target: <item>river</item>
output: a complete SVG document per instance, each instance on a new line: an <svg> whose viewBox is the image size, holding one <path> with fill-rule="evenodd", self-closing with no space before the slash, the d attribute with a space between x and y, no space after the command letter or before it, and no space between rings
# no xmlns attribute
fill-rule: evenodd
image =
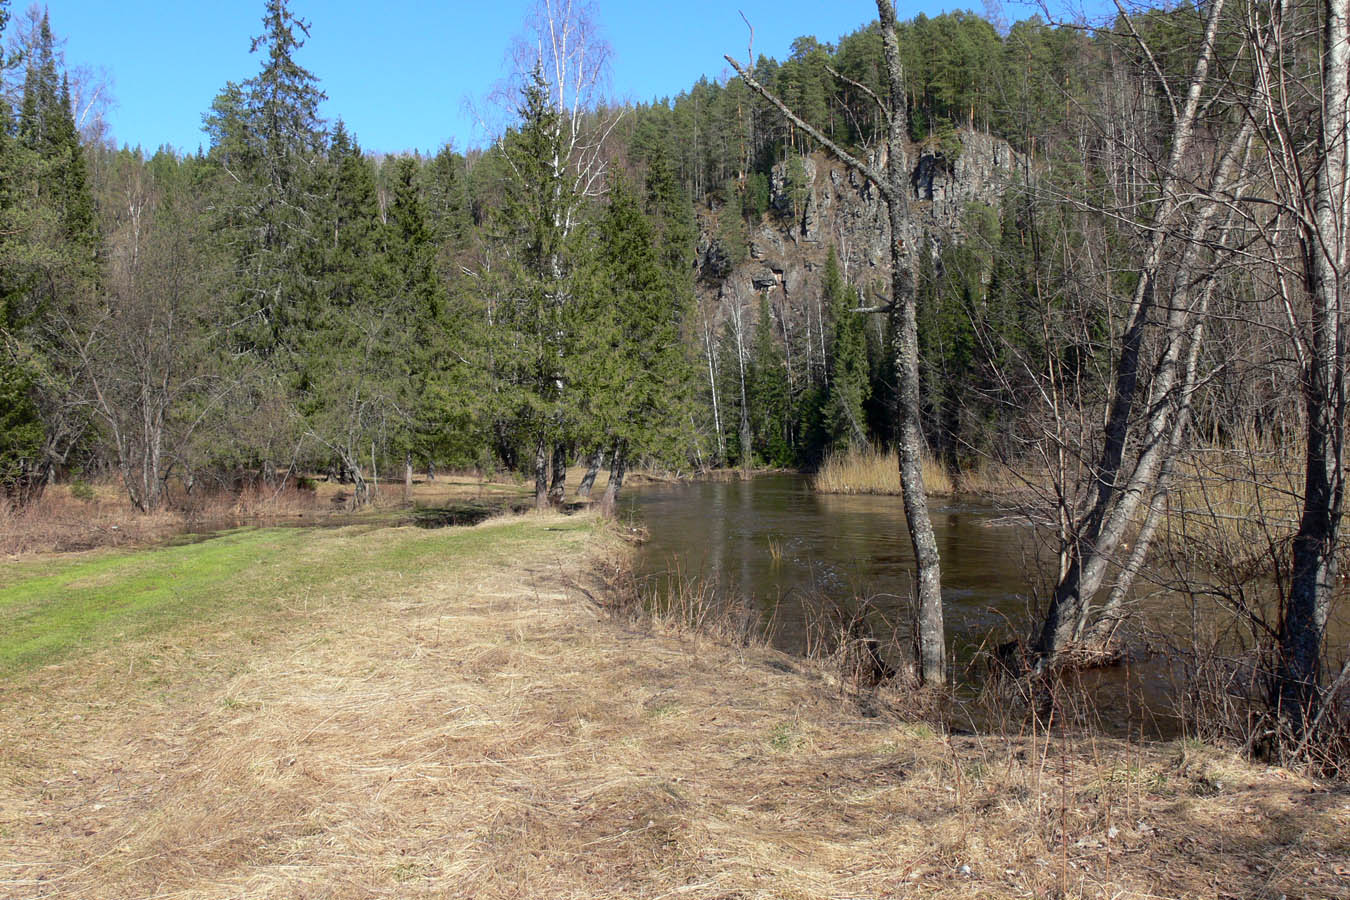
<svg viewBox="0 0 1350 900"><path fill-rule="evenodd" d="M891 622L906 627L914 561L899 497L829 495L814 493L805 478L795 475L763 475L752 479L644 485L629 497L627 510L651 532L638 560L639 575L660 583L669 576L715 579L723 588L751 598L774 623L774 644L789 653L803 652L807 623L823 603L852 604L858 596L871 599L880 632ZM974 694L985 672L976 650L1027 631L1037 579L1045 577L1036 535L1025 519L985 503L935 501L932 516L942 560L944 611L948 641L962 694ZM1085 673L1082 678L1093 717L1109 731L1158 737L1176 735L1182 725L1170 715L1171 675L1160 663L1136 655L1130 664ZM1176 600L1145 589L1140 597L1154 613L1177 612Z"/></svg>

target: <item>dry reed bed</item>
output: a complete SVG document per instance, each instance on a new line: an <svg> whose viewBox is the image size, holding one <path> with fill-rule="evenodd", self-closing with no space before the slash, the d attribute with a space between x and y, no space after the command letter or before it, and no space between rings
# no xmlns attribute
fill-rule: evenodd
<svg viewBox="0 0 1350 900"><path fill-rule="evenodd" d="M898 457L895 450L882 450L870 447L853 449L829 456L812 479L813 488L821 493L900 495ZM993 462L988 462L977 468L957 473L951 472L936 458L925 450L922 455L922 466L925 485L931 495L950 495L956 493L979 494L989 496L1030 495L1045 479L1026 472L1012 470Z"/></svg>
<svg viewBox="0 0 1350 900"><path fill-rule="evenodd" d="M345 898L398 897L510 898L1161 897L1346 897L1349 821L1346 793L1199 748L1147 748L1097 740L952 737L886 718L862 719L807 666L768 649L732 649L679 630L625 628L596 609L596 562L619 553L614 539L573 534L534 542L510 565L432 558L400 584L371 584L364 604L328 610L317 596L242 648L237 634L212 635L154 647L152 670L127 678L129 660L145 660L143 647L83 659L2 689L0 708L0 898ZM530 518L543 535L562 520Z"/></svg>
<svg viewBox="0 0 1350 900"><path fill-rule="evenodd" d="M899 494L898 456L895 450L882 450L870 448L853 448L844 453L832 454L827 458L813 478L814 489L823 493L856 494ZM925 451L922 460L924 483L931 494L949 494L953 492L952 479L941 463Z"/></svg>
<svg viewBox="0 0 1350 900"><path fill-rule="evenodd" d="M0 554L12 556L59 551L136 546L167 539L197 525L245 520L311 517L331 510L313 493L288 486L281 489L251 488L238 492L199 492L193 496L179 497L150 513L138 512L115 483L86 487L87 494L78 497L69 485L50 486L41 497L19 509L0 498Z"/></svg>

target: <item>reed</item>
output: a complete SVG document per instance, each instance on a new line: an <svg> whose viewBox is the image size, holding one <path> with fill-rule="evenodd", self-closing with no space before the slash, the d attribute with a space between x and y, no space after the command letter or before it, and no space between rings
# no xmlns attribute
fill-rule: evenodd
<svg viewBox="0 0 1350 900"><path fill-rule="evenodd" d="M1303 491L1300 451L1250 444L1245 446L1195 449L1178 461L1165 509L1165 542L1184 551L1195 563L1209 567L1237 568L1250 572L1264 570L1288 557L1288 544L1298 527Z"/></svg>
<svg viewBox="0 0 1350 900"><path fill-rule="evenodd" d="M883 450L872 446L834 454L827 458L813 478L814 490L823 493L897 495L901 493L898 456L894 450ZM930 494L947 495L955 492L953 478L940 462L925 450L923 454L923 474L925 486Z"/></svg>

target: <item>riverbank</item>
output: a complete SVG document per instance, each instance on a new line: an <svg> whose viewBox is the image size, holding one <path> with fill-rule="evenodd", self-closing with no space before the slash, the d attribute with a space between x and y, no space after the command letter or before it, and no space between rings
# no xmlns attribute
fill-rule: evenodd
<svg viewBox="0 0 1350 900"><path fill-rule="evenodd" d="M378 484L370 503L357 511L350 508L351 486L314 479L289 480L274 487L258 485L238 491L199 491L190 496L176 492L164 506L148 514L134 508L121 485L114 481L65 483L49 486L40 498L18 509L0 499L0 557L17 558L42 553L142 547L181 536L246 526L372 524L390 524L414 508L461 510L475 505L486 513L508 510L528 499L522 481L483 479L453 472L433 480L417 477L409 494L401 481Z"/></svg>
<svg viewBox="0 0 1350 900"><path fill-rule="evenodd" d="M91 626L34 656L10 655L0 690L0 897L490 897L589 898L1143 896L1345 897L1350 813L1346 792L1193 744L1139 745L1088 737L942 736L925 724L863 716L817 669L768 648L731 648L676 629L629 625L607 614L608 572L625 560L625 544L589 516L526 515L459 529L353 528L242 532L200 544L135 553L100 552L0 563L0 641L19 623L39 635L54 612Z"/></svg>

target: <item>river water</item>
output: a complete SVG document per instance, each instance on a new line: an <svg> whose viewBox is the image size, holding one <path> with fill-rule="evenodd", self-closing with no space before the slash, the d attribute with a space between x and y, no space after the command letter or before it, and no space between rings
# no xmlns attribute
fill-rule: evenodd
<svg viewBox="0 0 1350 900"><path fill-rule="evenodd" d="M725 589L752 599L774 623L774 642L784 651L801 653L808 624L822 604L852 605L858 597L871 598L879 636L886 637L890 622L907 629L914 561L899 497L818 495L800 475L768 475L745 480L645 485L630 496L627 509L651 532L638 561L639 574L660 582L669 576L714 579ZM949 647L964 693L971 694L985 674L976 650L1027 632L1037 583L1047 569L1033 529L1021 518L988 504L935 501L932 517L942 561L944 611ZM1131 664L1083 674L1094 717L1110 731L1171 737L1180 727L1170 716L1169 675L1160 664L1136 658ZM1154 595L1143 600L1157 612L1176 607L1167 598Z"/></svg>

